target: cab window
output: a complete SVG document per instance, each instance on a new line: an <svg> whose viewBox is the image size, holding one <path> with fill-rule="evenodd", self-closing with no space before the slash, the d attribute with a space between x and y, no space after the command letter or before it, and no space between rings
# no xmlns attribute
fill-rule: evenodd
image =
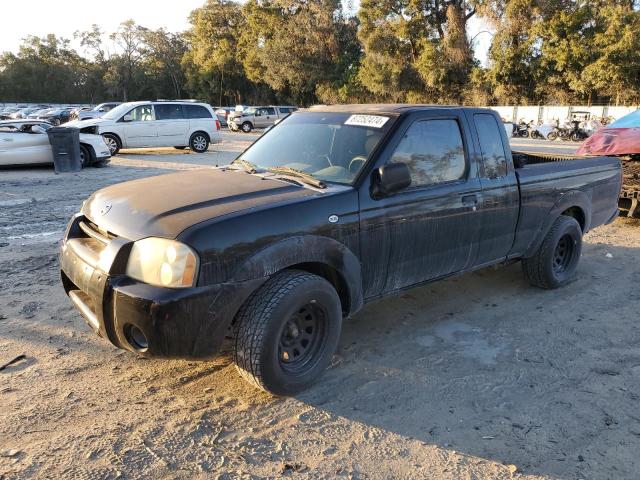
<svg viewBox="0 0 640 480"><path fill-rule="evenodd" d="M420 120L411 125L403 137L393 154L390 161L406 163L409 168L412 182L410 187L421 187L459 180L465 176L467 168L462 137L458 122L454 119L434 119L432 120Z"/></svg>

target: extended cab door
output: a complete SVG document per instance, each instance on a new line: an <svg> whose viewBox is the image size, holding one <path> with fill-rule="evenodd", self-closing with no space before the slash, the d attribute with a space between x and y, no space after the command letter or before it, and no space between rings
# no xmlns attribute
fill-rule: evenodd
<svg viewBox="0 0 640 480"><path fill-rule="evenodd" d="M494 263L506 257L513 244L518 220L520 203L518 182L513 166L510 147L502 123L494 113L480 110L466 110L466 115L470 123L477 133L477 150L480 156L479 167L480 180L482 188L482 203L479 207L482 227L480 234L478 255L475 262L477 266Z"/></svg>
<svg viewBox="0 0 640 480"><path fill-rule="evenodd" d="M135 107L121 118L119 125L124 135L125 147L151 147L157 145L158 132L153 110L151 103Z"/></svg>
<svg viewBox="0 0 640 480"><path fill-rule="evenodd" d="M482 201L481 185L477 177L477 165L473 162L471 133L460 109L436 109L414 114L405 120L380 157L376 168L388 163L401 162L408 164L412 181L410 187L390 197L373 199L368 187L360 188L361 216L361 253L363 260L365 298L396 290L463 270L474 264L481 220L476 206Z"/></svg>

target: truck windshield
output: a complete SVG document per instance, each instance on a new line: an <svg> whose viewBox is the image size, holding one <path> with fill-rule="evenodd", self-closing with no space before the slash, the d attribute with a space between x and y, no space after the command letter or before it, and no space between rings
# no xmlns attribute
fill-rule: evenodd
<svg viewBox="0 0 640 480"><path fill-rule="evenodd" d="M311 175L319 180L344 184L352 183L393 122L391 117L382 115L320 112L295 112L285 119L256 142L237 159L255 166L256 170L284 167L304 172Z"/></svg>

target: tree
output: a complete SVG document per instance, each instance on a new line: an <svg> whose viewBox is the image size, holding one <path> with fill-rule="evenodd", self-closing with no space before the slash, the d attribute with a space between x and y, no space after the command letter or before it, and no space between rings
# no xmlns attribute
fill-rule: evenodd
<svg viewBox="0 0 640 480"><path fill-rule="evenodd" d="M43 38L32 36L25 39L17 54L5 53L0 56L0 94L2 98L18 101L45 102L59 102L78 101L82 98L85 91L84 77L77 74L86 67L86 61L70 48L70 41L51 34Z"/></svg>
<svg viewBox="0 0 640 480"><path fill-rule="evenodd" d="M593 43L598 49L598 55L582 71L580 76L581 90L589 93L590 97L596 92L600 97L607 97L617 105L623 102L640 102L640 35L640 12L634 7L633 2L626 2L611 2L598 8L596 15L596 30L593 36Z"/></svg>
<svg viewBox="0 0 640 480"><path fill-rule="evenodd" d="M256 87L246 77L243 66L237 54L240 33L245 27L245 21L239 4L230 0L208 0L205 5L193 11L190 16L191 29L187 33L188 49L182 60L182 65L186 76L187 90L193 95L221 105L242 103L245 97L250 97L251 90L255 93Z"/></svg>
<svg viewBox="0 0 640 480"><path fill-rule="evenodd" d="M337 81L344 74L341 70L345 64L342 52L344 46L342 42L350 37L344 34L345 22L339 0L309 0L302 2L295 0L249 0L243 7L243 13L246 23L239 37L239 54L248 78L255 83L264 82L276 92L280 98L303 104L315 103L317 89L319 85Z"/></svg>
<svg viewBox="0 0 640 480"><path fill-rule="evenodd" d="M183 93L184 77L181 64L183 58L187 50L187 44L182 35L168 32L162 28L157 30L142 30L141 35L144 42L142 66L146 75L152 82L154 97L181 98Z"/></svg>
<svg viewBox="0 0 640 480"><path fill-rule="evenodd" d="M467 36L467 23L482 5L478 2L469 2L462 0L363 0L359 13L361 25L359 37L365 51L359 75L360 81L375 96L393 101L461 102L464 97L464 91L475 63L471 46Z"/></svg>
<svg viewBox="0 0 640 480"><path fill-rule="evenodd" d="M121 23L117 31L113 33L109 36L110 40L114 42L118 48L118 53L111 56L109 68L105 76L105 80L111 93L120 96L125 102L137 97L137 90L143 83L143 72L139 67L142 62L144 54L143 43L144 45L144 33L148 30L143 27L136 25L132 19Z"/></svg>

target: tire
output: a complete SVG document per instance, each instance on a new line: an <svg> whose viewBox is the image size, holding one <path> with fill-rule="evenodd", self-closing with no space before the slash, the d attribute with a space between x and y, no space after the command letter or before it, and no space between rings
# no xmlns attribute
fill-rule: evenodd
<svg viewBox="0 0 640 480"><path fill-rule="evenodd" d="M272 277L247 300L236 317L234 328L234 360L241 375L252 384L274 395L286 396L295 394L309 387L326 369L338 344L342 322L342 310L337 292L331 284L319 276L298 270L285 270Z"/></svg>
<svg viewBox="0 0 640 480"><path fill-rule="evenodd" d="M92 157L90 152L88 148L84 145L80 144L80 158L81 168L85 168L91 165L92 161Z"/></svg>
<svg viewBox="0 0 640 480"><path fill-rule="evenodd" d="M253 127L253 126L249 121L245 122L241 125L241 130L245 133L249 133L252 131Z"/></svg>
<svg viewBox="0 0 640 480"><path fill-rule="evenodd" d="M207 151L209 146L209 138L207 134L203 132L195 132L190 138L189 142L189 146L191 150L197 153L203 153Z"/></svg>
<svg viewBox="0 0 640 480"><path fill-rule="evenodd" d="M187 146L174 146L174 149L183 150L187 148Z"/></svg>
<svg viewBox="0 0 640 480"><path fill-rule="evenodd" d="M555 141L558 137L558 136L557 132L553 131L547 135L547 140L551 141Z"/></svg>
<svg viewBox="0 0 640 480"><path fill-rule="evenodd" d="M582 230L579 223L572 217L561 215L553 224L534 256L522 260L523 271L528 281L535 286L546 289L555 289L570 283L573 279L580 259L582 244Z"/></svg>
<svg viewBox="0 0 640 480"><path fill-rule="evenodd" d="M106 144L110 151L112 156L116 155L122 147L121 140L115 135L110 133L106 133L102 135L102 136Z"/></svg>

